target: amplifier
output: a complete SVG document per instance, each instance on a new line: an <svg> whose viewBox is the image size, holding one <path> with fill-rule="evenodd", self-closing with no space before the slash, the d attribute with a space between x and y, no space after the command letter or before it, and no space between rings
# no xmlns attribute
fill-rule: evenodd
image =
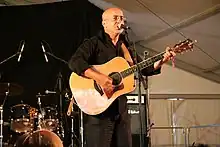
<svg viewBox="0 0 220 147"><path fill-rule="evenodd" d="M140 145L140 119L139 115L141 115L142 129L142 134L144 141L144 146L148 147L147 146L147 144L148 140L146 136L147 127L146 126L147 122L145 121L147 120L146 117L146 95L141 95L141 102L140 111L139 108L139 98L137 94L128 94L130 95L126 95L127 99L128 107L128 113L130 114L131 118L131 125L132 141L133 147L139 147Z"/></svg>
<svg viewBox="0 0 220 147"><path fill-rule="evenodd" d="M141 96L141 105L139 108L139 104L138 95L132 94L130 95L126 95L127 99L128 99L127 104L128 102L128 112L131 116L131 130L132 134L139 134L140 132L140 119L139 115L141 115L142 129L142 133L145 133L146 131L146 109L145 100L146 96L144 95Z"/></svg>

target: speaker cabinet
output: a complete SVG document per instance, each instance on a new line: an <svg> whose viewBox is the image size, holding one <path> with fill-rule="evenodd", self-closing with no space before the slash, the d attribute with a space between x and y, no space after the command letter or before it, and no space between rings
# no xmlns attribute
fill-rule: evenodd
<svg viewBox="0 0 220 147"><path fill-rule="evenodd" d="M143 140L141 144L142 144L142 147L147 147L147 142L148 140L146 136L147 126L146 127L147 122L146 113L146 96L144 95L141 96L141 106L139 106L139 100L138 95L132 94L128 95L126 95L127 99L128 99L127 104L128 102L128 113L130 114L131 118L131 124L132 142L133 146L131 147L140 147L140 133L141 135ZM140 123L141 121L141 125Z"/></svg>

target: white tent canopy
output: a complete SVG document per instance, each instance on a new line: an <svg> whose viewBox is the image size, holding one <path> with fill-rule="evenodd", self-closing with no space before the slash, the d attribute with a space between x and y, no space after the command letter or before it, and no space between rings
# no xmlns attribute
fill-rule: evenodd
<svg viewBox="0 0 220 147"><path fill-rule="evenodd" d="M180 68L215 82L220 83L220 12L220 0L196 0L192 1L188 0L183 1L171 0L131 0L88 0L92 3L102 9L105 9L111 7L119 7L123 9L128 20L128 25L132 28L133 32L132 33L133 39L136 43L136 48L139 53L143 53L146 49L151 56L164 50L167 45L171 47L180 40L184 40L188 38L199 41L194 45L194 51L176 57L176 66ZM1 0L0 4L5 5L20 5L44 3L56 2L60 2L63 0L32 0L28 1L24 0Z"/></svg>

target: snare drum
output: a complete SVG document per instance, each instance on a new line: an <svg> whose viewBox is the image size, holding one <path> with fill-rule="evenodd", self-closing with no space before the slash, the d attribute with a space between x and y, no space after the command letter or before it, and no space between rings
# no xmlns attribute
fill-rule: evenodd
<svg viewBox="0 0 220 147"><path fill-rule="evenodd" d="M19 104L17 105L16 105L12 107L11 108L11 114L10 116L11 120L10 124L11 122L11 130L12 130L19 133L31 131L33 128L33 119L30 113L30 110L34 110L36 109L26 104Z"/></svg>
<svg viewBox="0 0 220 147"><path fill-rule="evenodd" d="M44 114L43 115L42 128L49 129L47 130L53 131L57 128L59 124L58 113L56 109L57 108L52 107L48 107L50 106L42 108Z"/></svg>

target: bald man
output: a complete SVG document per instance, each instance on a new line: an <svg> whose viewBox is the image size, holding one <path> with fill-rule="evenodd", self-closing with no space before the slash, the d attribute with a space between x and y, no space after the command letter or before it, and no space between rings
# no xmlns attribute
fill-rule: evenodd
<svg viewBox="0 0 220 147"><path fill-rule="evenodd" d="M118 56L124 58L130 65L134 64L132 55L125 44L127 44L124 36L122 35L123 29L121 26L125 24L125 18L122 10L118 8L109 8L103 12L102 19L102 23L103 29L95 36L91 38L85 40L80 46L75 53L71 58L69 62L69 68L74 72L80 76L84 76L93 79L103 89L107 92L112 92L115 86L113 85L112 80L109 76L104 74L100 71L98 71L91 65L98 65L103 64ZM126 96L122 95L115 100L110 106L107 110L100 114L96 115L89 115L85 114L84 121L85 147L132 147L131 130L130 121L130 117L128 113L127 102ZM142 74L146 76L151 76L160 73L160 69L162 64L168 61L171 57L175 56L175 53L171 52L167 49L163 59L142 70ZM138 63L142 60L138 55L137 57Z"/></svg>

